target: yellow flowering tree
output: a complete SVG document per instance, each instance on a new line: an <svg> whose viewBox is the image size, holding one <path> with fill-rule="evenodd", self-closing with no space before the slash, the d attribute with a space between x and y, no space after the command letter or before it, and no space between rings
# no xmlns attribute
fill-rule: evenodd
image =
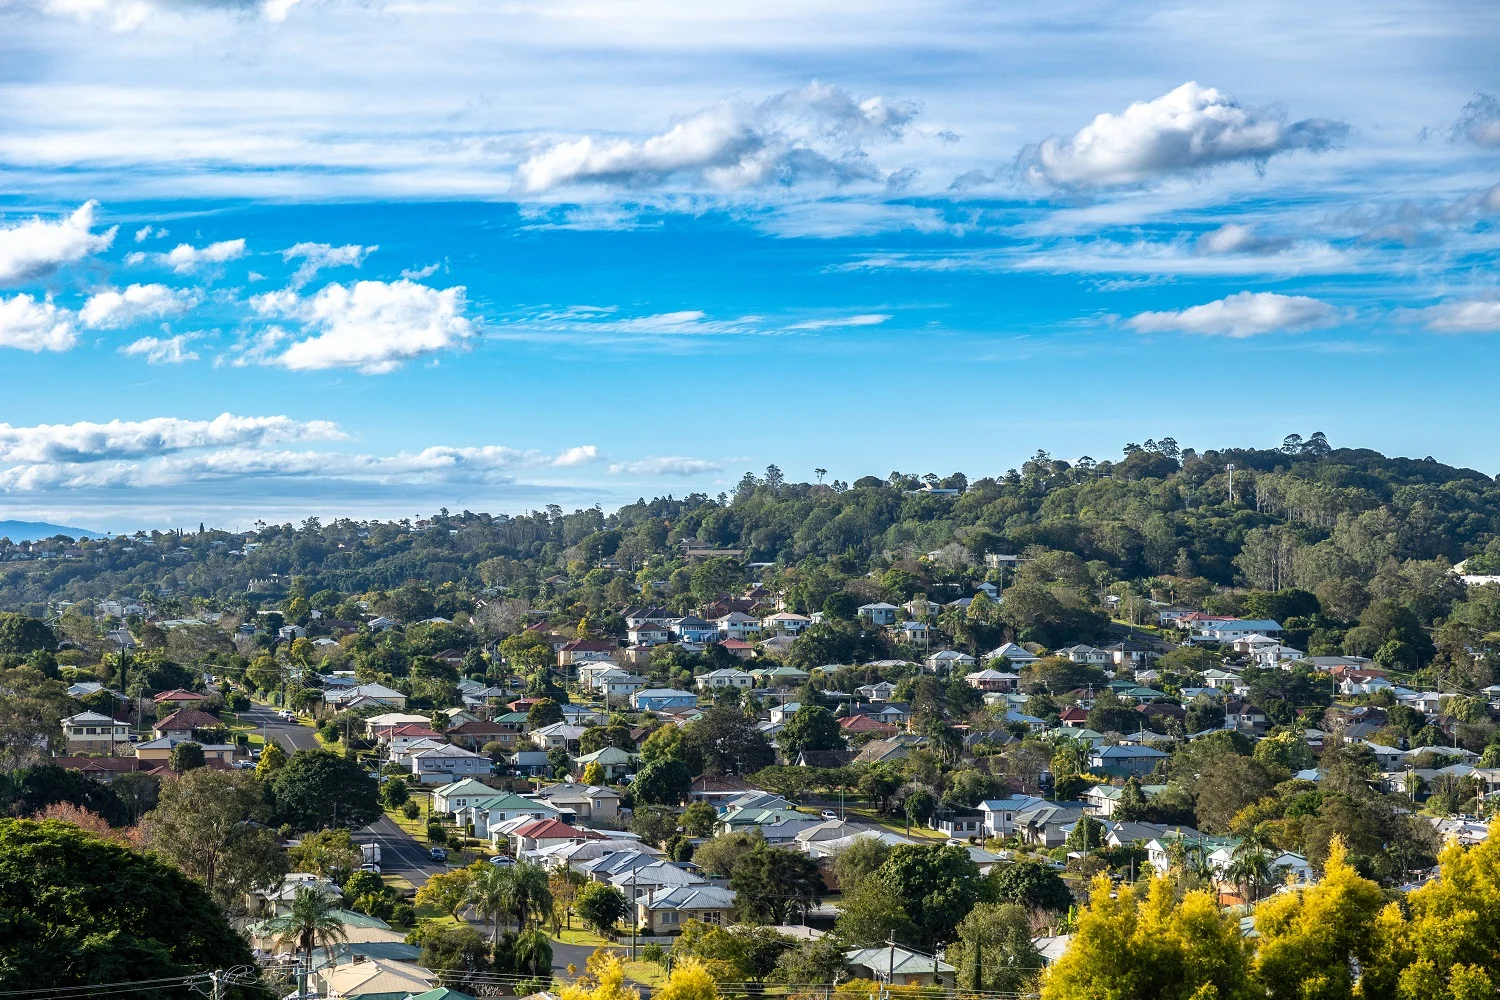
<svg viewBox="0 0 1500 1000"><path fill-rule="evenodd" d="M1180 895L1170 878L1155 878L1143 886L1114 888L1102 874L1091 885L1091 901L1080 917L1076 935L1066 953L1047 971L1042 984L1042 1000L1247 1000L1253 994L1248 984L1249 953L1235 919L1222 911L1210 892L1194 890Z"/></svg>

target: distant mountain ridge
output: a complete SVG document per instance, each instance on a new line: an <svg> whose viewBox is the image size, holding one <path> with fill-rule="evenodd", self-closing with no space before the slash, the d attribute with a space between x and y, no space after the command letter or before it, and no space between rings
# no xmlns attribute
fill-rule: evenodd
<svg viewBox="0 0 1500 1000"><path fill-rule="evenodd" d="M38 540L52 537L61 534L76 538L97 538L104 537L105 533L76 527L63 526L46 522L34 522L15 520L0 520L0 538L8 538L14 542Z"/></svg>

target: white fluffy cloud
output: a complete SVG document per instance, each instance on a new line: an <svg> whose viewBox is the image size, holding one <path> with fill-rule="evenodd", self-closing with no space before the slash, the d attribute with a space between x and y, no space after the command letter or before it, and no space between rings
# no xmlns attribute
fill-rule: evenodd
<svg viewBox="0 0 1500 1000"><path fill-rule="evenodd" d="M0 298L0 347L16 348L33 352L50 351L66 351L76 344L77 338L72 315L68 310L57 307L48 299L38 300L27 294L20 294L8 299Z"/></svg>
<svg viewBox="0 0 1500 1000"><path fill-rule="evenodd" d="M80 320L89 328L116 328L144 319L155 319L182 313L198 302L198 294L189 290L175 290L163 284L131 284L122 291L112 289L92 295L79 312Z"/></svg>
<svg viewBox="0 0 1500 1000"><path fill-rule="evenodd" d="M1418 311L1428 329L1442 333L1479 333L1500 332L1500 298L1454 300Z"/></svg>
<svg viewBox="0 0 1500 1000"><path fill-rule="evenodd" d="M712 472L722 471L722 466L714 461L681 456L652 456L636 461L614 463L609 466L609 473L619 475L658 476L678 476L687 477Z"/></svg>
<svg viewBox="0 0 1500 1000"><path fill-rule="evenodd" d="M571 447L554 458L551 464L560 468L574 467L591 463L600 459L601 455L597 446L591 445Z"/></svg>
<svg viewBox="0 0 1500 1000"><path fill-rule="evenodd" d="M14 226L0 227L0 284L11 284L32 280L49 274L66 264L72 263L109 247L117 232L115 226L99 234L92 233L97 203L90 200L65 218L50 222L37 217Z"/></svg>
<svg viewBox="0 0 1500 1000"><path fill-rule="evenodd" d="M1033 182L1065 187L1101 187L1142 184L1172 174L1234 162L1263 162L1271 156L1294 150L1322 151L1341 140L1350 130L1345 123L1316 118L1290 123L1278 111L1243 108L1226 92L1189 82L1152 101L1133 103L1121 114L1101 114L1071 137L1052 136L1023 150L1018 161L1025 176Z"/></svg>
<svg viewBox="0 0 1500 1000"><path fill-rule="evenodd" d="M184 243L163 255L165 263L179 274L192 273L205 265L222 263L243 257L246 251L246 240L242 238L216 242L200 248Z"/></svg>
<svg viewBox="0 0 1500 1000"><path fill-rule="evenodd" d="M1196 238L1194 245L1199 254L1219 255L1277 252L1290 246L1290 241L1262 236L1250 225L1238 223L1227 223L1216 229L1203 233Z"/></svg>
<svg viewBox="0 0 1500 1000"><path fill-rule="evenodd" d="M309 298L289 290L254 297L250 303L262 316L277 316L298 321L309 336L281 348L285 336L273 332L249 360L257 360L297 371L349 367L370 375L387 372L416 357L464 345L475 334L472 324L464 315L466 305L463 286L439 290L404 279L393 282L361 281L349 285L329 284Z"/></svg>
<svg viewBox="0 0 1500 1000"><path fill-rule="evenodd" d="M164 417L135 421L85 422L17 427L0 422L0 462L23 463L77 463L162 456L193 449L239 447L257 448L288 441L309 440L339 440L346 437L335 423L327 421L298 421L285 416L239 416L226 412L211 420L192 420Z"/></svg>
<svg viewBox="0 0 1500 1000"><path fill-rule="evenodd" d="M784 92L757 103L729 99L678 122L665 132L643 139L581 137L544 145L517 169L518 186L525 192L537 193L572 184L597 183L647 187L676 176L724 190L815 180L842 183L881 176L869 159L867 145L900 140L919 110L914 104L876 97L860 101L837 87L815 82L804 87Z"/></svg>
<svg viewBox="0 0 1500 1000"><path fill-rule="evenodd" d="M191 341L197 339L196 334L181 334L165 338L144 337L120 348L120 353L129 356L144 356L149 364L178 364L199 360L199 355L186 347Z"/></svg>
<svg viewBox="0 0 1500 1000"><path fill-rule="evenodd" d="M1305 330L1332 325L1338 320L1338 312L1333 306L1307 296L1291 296L1265 292L1240 292L1219 300L1177 311L1142 312L1129 320L1129 326L1139 332L1177 332L1242 338L1266 333Z"/></svg>
<svg viewBox="0 0 1500 1000"><path fill-rule="evenodd" d="M369 254L378 250L378 246L364 246L353 244L338 246L325 243L302 242L281 252L285 261L302 260L301 264L292 277L291 284L297 288L306 283L321 269L348 266L359 267Z"/></svg>

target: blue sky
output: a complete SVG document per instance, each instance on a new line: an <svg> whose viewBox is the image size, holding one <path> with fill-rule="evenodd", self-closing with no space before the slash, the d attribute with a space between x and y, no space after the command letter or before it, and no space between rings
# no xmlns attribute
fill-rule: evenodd
<svg viewBox="0 0 1500 1000"><path fill-rule="evenodd" d="M994 4L954 2L497 3L306 0L0 0L0 514L117 529L342 515L400 517L447 508L504 511L729 489L744 471L776 462L795 478L915 472L1001 474L1041 447L1060 457L1112 457L1125 442L1169 435L1194 448L1274 444L1289 431L1500 472L1500 446L1484 433L1499 332L1500 10L1483 3Z"/></svg>

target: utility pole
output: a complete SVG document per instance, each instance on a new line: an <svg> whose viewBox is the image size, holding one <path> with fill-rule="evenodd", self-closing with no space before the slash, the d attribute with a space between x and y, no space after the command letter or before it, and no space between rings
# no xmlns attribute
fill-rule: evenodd
<svg viewBox="0 0 1500 1000"><path fill-rule="evenodd" d="M1236 469L1236 465L1230 462L1226 467L1228 474L1228 484L1229 502L1232 507L1234 501L1234 473Z"/></svg>

